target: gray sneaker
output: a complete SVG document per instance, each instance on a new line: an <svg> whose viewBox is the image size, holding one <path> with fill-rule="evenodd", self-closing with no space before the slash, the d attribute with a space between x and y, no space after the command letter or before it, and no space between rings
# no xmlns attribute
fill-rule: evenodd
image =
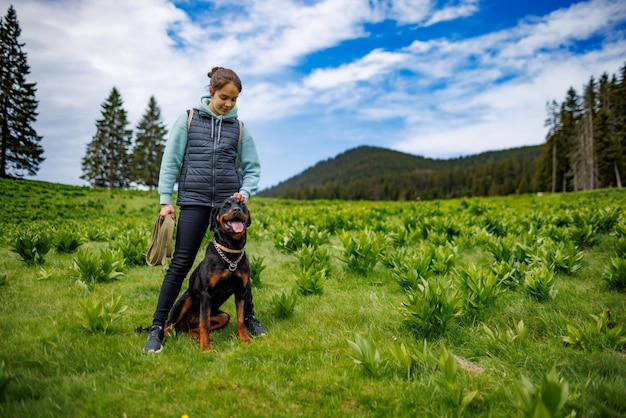
<svg viewBox="0 0 626 418"><path fill-rule="evenodd" d="M266 331L261 325L257 319L253 316L251 317L245 318L244 322L246 327L252 336L258 337L259 336L264 336L266 335Z"/></svg>
<svg viewBox="0 0 626 418"><path fill-rule="evenodd" d="M149 333L147 341L143 349L144 352L151 353L160 353L163 348L164 332L162 327L158 326L153 326L149 328L148 334Z"/></svg>

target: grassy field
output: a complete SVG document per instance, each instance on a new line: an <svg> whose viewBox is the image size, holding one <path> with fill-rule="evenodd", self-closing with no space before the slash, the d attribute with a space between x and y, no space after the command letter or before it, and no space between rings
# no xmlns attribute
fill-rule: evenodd
<svg viewBox="0 0 626 418"><path fill-rule="evenodd" d="M626 192L618 190L539 196L534 195L419 202L290 201L254 198L249 202L252 218L247 251L255 266L254 296L257 315L269 334L248 345L239 343L233 323L211 335L214 351L200 352L197 343L184 334L167 338L163 353L149 356L141 351L147 335L134 332L137 326L149 326L165 269L142 264L158 206L157 192L100 190L43 183L0 179L0 202L4 210L0 231L0 417L277 417L310 416L349 417L531 416L626 417ZM234 317L233 299L223 307Z"/></svg>

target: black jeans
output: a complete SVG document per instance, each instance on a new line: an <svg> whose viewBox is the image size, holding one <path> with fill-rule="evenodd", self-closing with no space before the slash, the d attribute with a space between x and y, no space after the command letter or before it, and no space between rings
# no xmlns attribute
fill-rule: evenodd
<svg viewBox="0 0 626 418"><path fill-rule="evenodd" d="M212 208L207 206L186 206L181 208L178 219L174 254L171 263L161 286L158 302L153 318L153 325L163 327L166 322L168 315L180 292L183 283L187 275L193 266L197 254L210 223ZM250 282L248 283L245 300L245 318L254 317L254 308Z"/></svg>

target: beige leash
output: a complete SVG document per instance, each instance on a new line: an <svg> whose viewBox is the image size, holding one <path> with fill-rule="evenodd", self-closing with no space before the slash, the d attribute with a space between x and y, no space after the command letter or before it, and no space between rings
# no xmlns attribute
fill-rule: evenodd
<svg viewBox="0 0 626 418"><path fill-rule="evenodd" d="M169 215L162 219L158 216L153 228L149 249L146 255L146 263L151 266L164 265L167 257L171 257L172 253L172 248L173 232L175 224L174 215Z"/></svg>

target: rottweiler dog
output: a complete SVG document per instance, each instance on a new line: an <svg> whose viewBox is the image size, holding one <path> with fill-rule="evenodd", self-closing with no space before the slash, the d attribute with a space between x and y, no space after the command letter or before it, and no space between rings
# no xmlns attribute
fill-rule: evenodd
<svg viewBox="0 0 626 418"><path fill-rule="evenodd" d="M177 331L186 332L199 341L200 349L212 349L209 335L210 331L222 328L229 322L230 316L218 309L234 294L236 308L238 339L246 344L251 342L244 323L244 305L246 288L250 278L250 266L245 254L246 232L252 221L247 206L239 199L230 197L213 210L211 217L211 228L214 234L212 242L207 246L204 258L190 276L188 289L181 295L171 310L165 328L166 335L173 328Z"/></svg>

